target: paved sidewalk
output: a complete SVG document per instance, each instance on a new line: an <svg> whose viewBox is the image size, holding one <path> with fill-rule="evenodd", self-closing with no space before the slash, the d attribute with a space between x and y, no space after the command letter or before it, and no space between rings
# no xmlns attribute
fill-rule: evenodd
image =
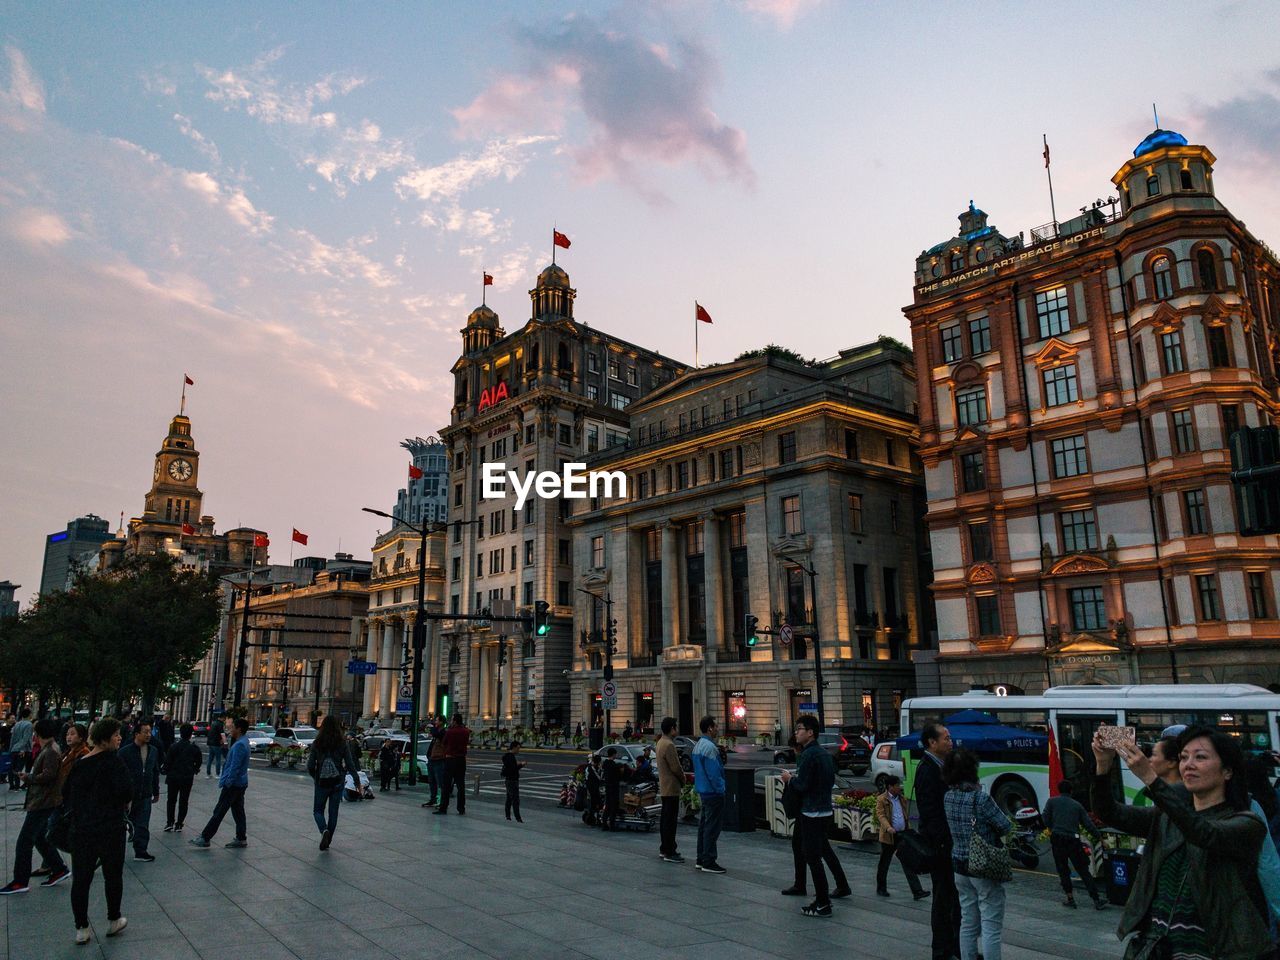
<svg viewBox="0 0 1280 960"><path fill-rule="evenodd" d="M126 861L124 909L130 925L120 937L106 940L101 878L95 879L91 908L95 939L88 947L75 947L68 885L0 899L0 960L109 957L113 960L292 960L442 960L476 958L647 960L678 958L750 960L838 955L904 960L928 956L930 900L912 903L897 865L890 876L891 900L874 897L874 856L859 847L839 850L856 896L836 903L834 919L817 921L799 915L800 899L778 895L791 878L790 845L765 833L723 835L720 859L730 873L716 877L659 861L656 834L604 833L584 827L576 815L544 803L526 803L524 826L504 821L501 804L471 797L466 816L432 817L412 790L342 807L337 837L329 853L318 852L308 780L254 767L247 797L250 848L236 851L222 848L234 833L229 816L210 851L197 850L186 842L200 830L216 798L215 781L198 778L183 835L162 834L164 801L152 822L154 864ZM1054 956L1071 960L1115 960L1122 953L1113 933L1120 911L1065 910L1054 878L1020 874L1009 887L1004 955L1007 960ZM6 878L23 813L12 807L0 814L0 846ZM693 831L681 828L680 847L692 861ZM18 795L0 793L0 801L16 802Z"/></svg>

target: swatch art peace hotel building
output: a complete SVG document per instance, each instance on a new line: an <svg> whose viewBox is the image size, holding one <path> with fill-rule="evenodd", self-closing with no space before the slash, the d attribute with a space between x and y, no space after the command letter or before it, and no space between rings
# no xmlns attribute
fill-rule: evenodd
<svg viewBox="0 0 1280 960"><path fill-rule="evenodd" d="M922 252L916 263L914 301L905 311L911 324L920 391L919 413L939 637L938 665L943 692L994 683L1036 692L1051 684L1101 682L1251 682L1280 688L1276 536L1241 536L1231 480L1228 436L1238 428L1276 422L1280 271L1276 255L1216 198L1213 153L1171 131L1156 129L1111 178L1117 196L1084 209L1077 218L1005 237L970 203L956 236Z"/></svg>

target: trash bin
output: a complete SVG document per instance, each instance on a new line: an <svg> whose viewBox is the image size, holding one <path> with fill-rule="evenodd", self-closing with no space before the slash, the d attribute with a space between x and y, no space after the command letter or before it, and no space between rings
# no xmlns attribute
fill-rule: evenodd
<svg viewBox="0 0 1280 960"><path fill-rule="evenodd" d="M1141 855L1133 850L1121 850L1108 851L1104 865L1106 894L1108 901L1114 905L1121 906L1126 903L1132 889L1141 860Z"/></svg>
<svg viewBox="0 0 1280 960"><path fill-rule="evenodd" d="M751 768L725 768L724 773L726 792L722 826L723 830L733 832L750 832L756 830L755 817L755 770Z"/></svg>

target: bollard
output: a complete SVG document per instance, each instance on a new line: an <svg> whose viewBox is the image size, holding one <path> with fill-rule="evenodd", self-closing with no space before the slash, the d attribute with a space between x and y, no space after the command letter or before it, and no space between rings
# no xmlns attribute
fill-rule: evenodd
<svg viewBox="0 0 1280 960"><path fill-rule="evenodd" d="M476 772L475 777L475 783L473 796L478 797L480 792L481 774Z"/></svg>

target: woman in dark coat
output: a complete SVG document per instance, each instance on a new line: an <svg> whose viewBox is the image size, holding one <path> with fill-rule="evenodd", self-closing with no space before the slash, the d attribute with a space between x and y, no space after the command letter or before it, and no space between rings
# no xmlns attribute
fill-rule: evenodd
<svg viewBox="0 0 1280 960"><path fill-rule="evenodd" d="M70 811L73 825L71 903L75 921L77 944L88 944L91 939L88 911L89 891L97 865L101 865L107 905L108 936L115 936L126 928L127 920L121 913L126 834L125 813L134 793L128 770L117 754L122 739L120 720L108 717L95 722L90 732L91 750L76 762L68 775L64 793L64 802Z"/></svg>
<svg viewBox="0 0 1280 960"><path fill-rule="evenodd" d="M319 849L323 851L329 849L336 827L338 811L343 797L346 775L350 774L359 785L359 769L350 746L344 737L342 723L335 715L329 714L324 717L317 735L308 753L306 768L314 783L313 804L313 815L321 836Z"/></svg>

